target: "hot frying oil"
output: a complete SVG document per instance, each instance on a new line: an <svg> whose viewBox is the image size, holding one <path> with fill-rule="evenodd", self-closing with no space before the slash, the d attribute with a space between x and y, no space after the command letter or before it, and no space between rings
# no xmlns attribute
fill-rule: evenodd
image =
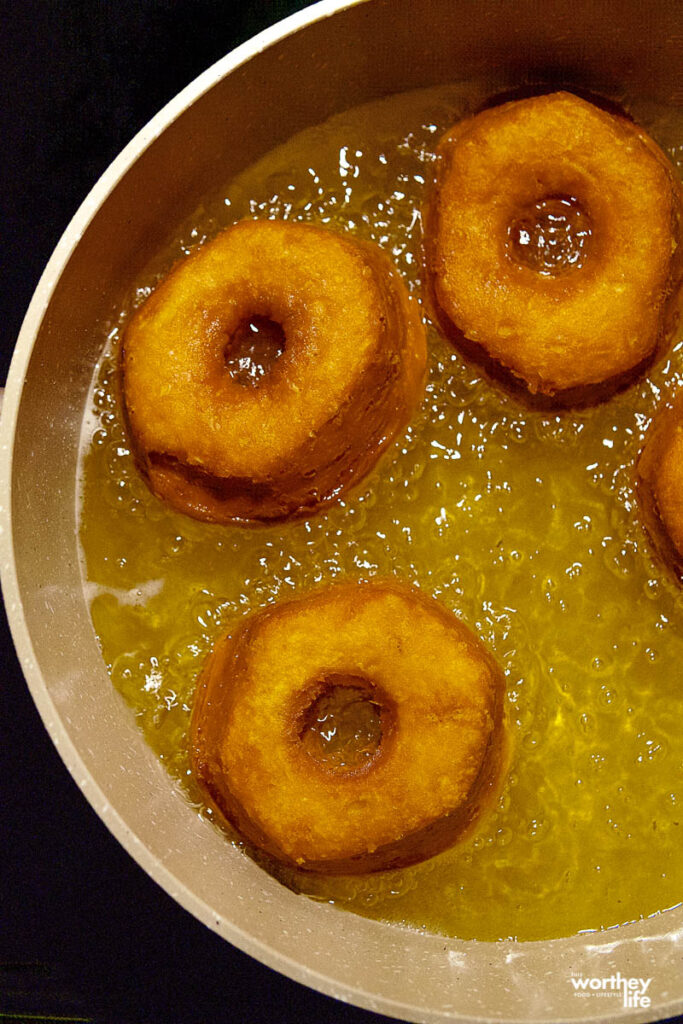
<svg viewBox="0 0 683 1024"><path fill-rule="evenodd" d="M506 715L513 748L509 777L498 803L468 840L418 867L363 878L327 880L287 875L286 882L312 896L366 915L465 938L541 939L615 925L663 910L683 898L683 768L683 591L656 561L642 529L633 489L633 463L654 409L683 377L683 342L674 343L645 379L599 408L556 415L528 410L489 382L430 327L430 375L422 407L408 428L362 484L324 514L290 524L248 529L201 524L176 513L151 496L134 468L117 403L116 354L126 320L175 261L232 222L245 217L304 220L373 240L389 253L413 293L420 295L422 206L437 139L452 122L481 103L483 90L451 86L384 100L339 116L279 147L204 203L132 290L113 321L93 386L92 411L84 426L81 523L83 570L95 627L113 683L134 709L145 735L170 772L196 800L189 771L188 726L196 677L217 635L263 605L341 579L396 576L437 597L483 638L506 671ZM630 108L677 162L683 157L676 125L664 110Z"/></svg>

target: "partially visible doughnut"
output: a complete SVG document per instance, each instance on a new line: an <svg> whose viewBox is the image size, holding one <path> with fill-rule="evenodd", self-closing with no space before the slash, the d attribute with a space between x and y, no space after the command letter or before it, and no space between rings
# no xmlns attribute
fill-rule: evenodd
<svg viewBox="0 0 683 1024"><path fill-rule="evenodd" d="M219 522L280 519L311 512L328 503L365 475L404 424L421 398L426 362L426 343L419 311L387 257L376 247L311 226L277 221L244 221L228 229L175 268L131 320L123 339L122 386L126 414L136 461L154 493L193 518ZM266 320L284 336L284 349L261 380L244 382L228 370L225 360L247 323Z"/></svg>
<svg viewBox="0 0 683 1024"><path fill-rule="evenodd" d="M481 360L496 375L565 404L599 400L630 381L652 358L670 328L671 298L680 283L681 186L665 155L641 128L565 91L502 104L462 121L446 134L438 146L436 181L426 213L425 244L429 298L437 321L465 352Z"/></svg>
<svg viewBox="0 0 683 1024"><path fill-rule="evenodd" d="M638 492L645 525L652 541L661 557L683 582L683 391L657 413L650 427L638 462L637 473Z"/></svg>
<svg viewBox="0 0 683 1024"><path fill-rule="evenodd" d="M388 582L337 585L304 598L266 608L247 618L231 637L224 637L217 645L200 678L192 719L191 745L194 773L215 807L252 844L280 862L321 873L361 873L409 864L433 855L454 842L489 803L502 770L502 671L480 641L450 612L415 589ZM307 716L323 695L348 687L357 701L363 695L378 710L380 735L377 747L360 763L344 768L319 758L308 741Z"/></svg>

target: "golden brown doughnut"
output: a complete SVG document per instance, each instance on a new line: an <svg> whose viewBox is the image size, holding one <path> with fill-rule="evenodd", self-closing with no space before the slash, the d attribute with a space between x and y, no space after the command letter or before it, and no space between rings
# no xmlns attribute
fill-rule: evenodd
<svg viewBox="0 0 683 1024"><path fill-rule="evenodd" d="M359 873L414 863L449 846L473 822L488 801L501 774L503 674L479 640L453 614L415 589L389 582L337 585L307 597L267 608L248 617L233 635L220 640L201 675L193 713L191 744L194 773L218 811L251 843L280 862L323 873ZM325 695L352 687L354 701L361 695L377 710L380 738L371 755L347 768L327 763L307 740L310 711Z"/></svg>
<svg viewBox="0 0 683 1024"><path fill-rule="evenodd" d="M176 267L133 318L125 333L122 359L124 404L136 459L152 490L179 510L206 521L270 520L308 513L328 503L367 473L410 415L421 397L426 360L424 329L417 309L387 258L378 248L308 225L274 221L246 221L229 228ZM281 326L285 348L260 381L245 382L226 368L226 359L248 323L260 320Z"/></svg>
<svg viewBox="0 0 683 1024"><path fill-rule="evenodd" d="M463 349L508 381L523 382L529 392L551 396L561 404L599 400L631 380L652 357L670 326L671 298L681 280L680 241L681 188L665 155L639 127L565 91L502 104L460 122L442 139L438 147L436 181L426 213L425 247L429 298L437 320Z"/></svg>
<svg viewBox="0 0 683 1024"><path fill-rule="evenodd" d="M638 490L645 526L659 554L683 582L683 393L679 393L670 404L657 413L649 429L638 463Z"/></svg>

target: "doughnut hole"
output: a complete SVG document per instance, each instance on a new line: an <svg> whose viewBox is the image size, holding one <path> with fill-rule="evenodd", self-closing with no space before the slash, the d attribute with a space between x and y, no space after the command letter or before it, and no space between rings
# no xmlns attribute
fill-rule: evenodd
<svg viewBox="0 0 683 1024"><path fill-rule="evenodd" d="M223 353L226 367L232 379L240 385L258 387L265 376L271 373L286 348L286 339L283 325L265 315L255 314L241 320L234 332L230 336Z"/></svg>
<svg viewBox="0 0 683 1024"><path fill-rule="evenodd" d="M305 750L316 763L326 770L343 773L368 768L380 751L382 741L391 727L391 709L387 697L372 683L360 676L331 675L314 685L316 695L300 717L300 740Z"/></svg>
<svg viewBox="0 0 683 1024"><path fill-rule="evenodd" d="M591 249L592 228L591 219L578 200L572 196L550 196L534 203L519 213L508 230L508 250L512 259L534 271L545 276L559 275L583 267Z"/></svg>

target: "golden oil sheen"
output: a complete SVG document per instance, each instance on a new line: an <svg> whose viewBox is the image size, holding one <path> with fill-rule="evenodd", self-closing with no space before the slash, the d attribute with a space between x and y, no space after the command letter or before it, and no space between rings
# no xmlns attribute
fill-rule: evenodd
<svg viewBox="0 0 683 1024"><path fill-rule="evenodd" d="M124 432L117 394L116 353L127 319L172 264L222 228L244 217L280 217L320 224L374 241L390 254L413 294L421 295L421 209L438 138L456 119L475 110L487 93L482 85L444 87L395 97L358 108L293 137L207 200L132 289L112 322L93 384L92 410L85 420L81 481L81 537L84 579L94 624L113 683L133 709L148 741L203 814L191 780L187 732L196 678L215 638L253 610L336 580L395 576L435 596L482 637L506 672L506 718L513 748L510 772L500 799L472 836L436 858L410 869L353 879L320 879L286 872L283 881L308 895L369 916L468 939L543 939L617 925L677 905L683 891L683 729L683 590L656 560L644 534L633 490L634 463L653 410L683 378L683 341L678 340L640 383L595 409L557 414L531 412L487 380L430 327L429 378L422 407L408 428L359 487L325 513L285 525L242 528L201 524L172 511L152 496L136 472ZM681 130L668 112L619 98L682 167Z"/></svg>

